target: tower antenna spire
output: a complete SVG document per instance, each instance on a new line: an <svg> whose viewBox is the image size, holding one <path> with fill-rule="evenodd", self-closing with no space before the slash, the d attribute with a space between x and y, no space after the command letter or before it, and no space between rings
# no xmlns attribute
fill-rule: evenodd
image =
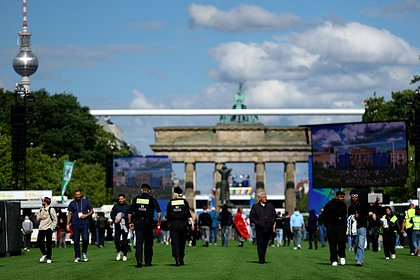
<svg viewBox="0 0 420 280"><path fill-rule="evenodd" d="M27 7L26 0L23 0L23 19L22 32L27 32Z"/></svg>
<svg viewBox="0 0 420 280"><path fill-rule="evenodd" d="M23 18L22 31L19 32L20 46L19 53L14 57L13 62L13 67L16 73L23 77L20 84L25 90L25 96L30 93L30 81L29 77L37 71L38 65L38 61L36 56L32 52L30 47L30 43L31 35L27 27L27 0L23 0Z"/></svg>

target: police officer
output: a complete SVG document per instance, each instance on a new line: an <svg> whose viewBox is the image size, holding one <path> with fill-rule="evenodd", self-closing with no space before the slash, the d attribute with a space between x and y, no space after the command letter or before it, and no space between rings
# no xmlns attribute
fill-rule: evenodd
<svg viewBox="0 0 420 280"><path fill-rule="evenodd" d="M412 237L413 229L413 223L411 223L411 218L415 216L415 206L413 202L411 202L409 206L409 209L405 211L405 218L403 221L402 227L402 231L405 231L407 234L409 242L410 254L410 255L414 256L415 254L415 249Z"/></svg>
<svg viewBox="0 0 420 280"><path fill-rule="evenodd" d="M188 223L191 225L193 231L194 225L189 206L188 202L182 198L183 192L180 187L175 187L173 191L173 199L169 201L166 211L167 215L166 218L170 224L170 231L172 250L172 254L175 259L176 266L184 265L185 246L187 233Z"/></svg>
<svg viewBox="0 0 420 280"><path fill-rule="evenodd" d="M160 225L161 210L157 201L149 194L151 190L150 186L144 183L141 187L141 194L135 197L132 202L128 215L128 221L130 225L130 228L135 230L136 240L136 249L137 269L142 267L143 245L144 243L144 254L145 266L152 266L153 248L153 227L154 209L157 213L157 221ZM132 220L134 214L134 224Z"/></svg>
<svg viewBox="0 0 420 280"><path fill-rule="evenodd" d="M398 218L392 213L392 209L390 207L386 207L385 212L381 220L382 227L383 245L383 250L385 255L385 259L389 259L390 257L395 260L396 256L395 246L396 238L396 234L400 227L399 225Z"/></svg>

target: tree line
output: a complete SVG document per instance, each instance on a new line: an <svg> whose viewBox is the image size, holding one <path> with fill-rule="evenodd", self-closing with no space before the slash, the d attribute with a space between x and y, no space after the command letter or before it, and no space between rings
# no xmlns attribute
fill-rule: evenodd
<svg viewBox="0 0 420 280"><path fill-rule="evenodd" d="M72 178L67 189L68 196L72 198L73 190L80 188L89 198L96 207L110 202L105 185L105 176L106 154L111 151L117 156L127 156L131 154L128 145L118 146L114 135L105 131L97 122L96 118L89 113L89 108L81 106L76 97L72 94L62 93L50 95L44 88L31 93L35 101L27 101L26 128L26 190L52 190L54 195L61 195L61 180L64 161L68 160L76 162ZM0 88L0 190L9 190L13 188L13 163L11 159L12 147L11 118L11 107L15 102L15 93ZM114 150L110 151L112 145Z"/></svg>

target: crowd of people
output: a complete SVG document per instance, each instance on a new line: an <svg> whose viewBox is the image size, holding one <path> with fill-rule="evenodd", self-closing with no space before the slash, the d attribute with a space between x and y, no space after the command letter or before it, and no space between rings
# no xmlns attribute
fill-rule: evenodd
<svg viewBox="0 0 420 280"><path fill-rule="evenodd" d="M315 210L310 210L306 219L297 208L292 214L276 212L273 205L269 202L264 192L258 193L258 202L253 205L248 216L241 208L233 209L224 204L218 213L214 207L208 209L205 205L199 216L183 197L183 190L176 186L173 191L173 199L168 202L164 218L157 200L150 195L151 189L149 185L143 183L138 194L129 205L124 194L118 194L118 202L113 206L108 219L101 213L95 213L89 200L83 197L81 190L74 191L74 199L68 206L67 213L57 213L51 205L51 198L45 197L42 201L42 206L36 216L36 220L39 224L37 242L41 255L40 262L52 263L53 231L57 231L57 247L66 247L66 236L69 232L73 241L75 263L88 261L89 231L92 243L103 249L106 240L113 240L116 251L115 261L127 261L131 243L134 242L136 265L139 269L145 266L152 266L154 240L166 245L171 244L176 267L184 265L185 246L195 247L200 240L203 247L217 246L220 238L222 247L228 247L229 240L235 240L240 248L248 241L256 246L259 264L266 263L267 246L280 247L292 245L294 250L303 250L303 241L308 240L308 249L318 250L318 241L323 248L328 242L331 266L346 265L346 250L353 251L357 266L363 266L365 262L365 251L371 249L375 252L382 250L387 260L396 258L396 250L406 243L409 245L411 255L420 256L420 210L415 208L413 203L403 216L394 214L390 207L381 208L378 200L371 204L362 204L358 193L351 193L351 203L349 207L344 203L345 194L338 190L336 197L327 203L320 213L316 214ZM24 250L29 251L31 247L31 236L34 226L30 218L25 215L22 225Z"/></svg>
<svg viewBox="0 0 420 280"><path fill-rule="evenodd" d="M350 251L354 251L356 263L356 266L363 266L365 262L365 252L371 245L373 253L380 251L381 243L383 246L384 258L388 260L396 258L396 248L400 248L407 236L407 242L410 249L410 255L415 256L420 256L420 241L417 237L420 230L420 210L415 208L414 203L410 203L409 209L405 211L402 219L399 219L390 207L382 208L379 204L379 196L374 203L363 203L356 192L350 194L351 198L351 203L348 208L344 202L345 192L338 191L335 198L328 202L325 206L322 213L322 219L326 228L330 253L330 261L332 266L337 266L339 261L341 265L346 265L346 244Z"/></svg>

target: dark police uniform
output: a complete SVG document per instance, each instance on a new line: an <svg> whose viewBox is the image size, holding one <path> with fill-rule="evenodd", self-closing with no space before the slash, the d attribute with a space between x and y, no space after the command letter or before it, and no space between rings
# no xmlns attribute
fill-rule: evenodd
<svg viewBox="0 0 420 280"><path fill-rule="evenodd" d="M153 248L153 227L154 209L157 213L161 213L160 207L156 199L155 199L147 193L144 192L134 198L131 205L129 212L130 214L134 215L134 228L136 236L136 251L137 267L142 267L143 247L144 243L144 254L145 266L152 266ZM146 187L150 188L148 185ZM143 184L142 190L144 186Z"/></svg>
<svg viewBox="0 0 420 280"><path fill-rule="evenodd" d="M167 214L166 218L170 223L170 231L172 250L172 254L175 259L177 266L184 264L185 246L187 233L188 223L189 218L191 218L190 208L188 202L184 199L180 198L170 200L167 206Z"/></svg>

